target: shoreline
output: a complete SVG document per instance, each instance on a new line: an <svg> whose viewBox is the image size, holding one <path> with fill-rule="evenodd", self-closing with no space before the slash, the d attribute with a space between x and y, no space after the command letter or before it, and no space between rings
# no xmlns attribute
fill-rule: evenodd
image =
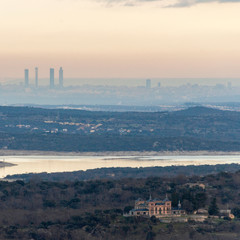
<svg viewBox="0 0 240 240"><path fill-rule="evenodd" d="M28 151L24 150L0 150L0 157L9 156L221 156L225 155L228 156L240 155L240 152L235 152L213 151L163 151L159 152L149 151L118 151L114 152L110 151L94 152L67 152L45 151L38 151L32 150ZM3 160L2 163L4 163Z"/></svg>

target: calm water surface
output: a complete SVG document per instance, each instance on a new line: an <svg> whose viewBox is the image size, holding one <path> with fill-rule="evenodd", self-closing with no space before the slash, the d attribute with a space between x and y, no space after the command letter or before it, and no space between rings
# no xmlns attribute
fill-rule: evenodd
<svg viewBox="0 0 240 240"><path fill-rule="evenodd" d="M160 166L183 165L203 165L207 164L211 165L220 164L225 164L236 163L240 164L240 155L228 156L223 155L221 156L139 156L78 156L8 156L0 159L10 163L16 164L16 166L0 168L0 179L8 175L27 173L35 173L46 172L50 173L55 172L67 172L99 168L116 167L147 167Z"/></svg>

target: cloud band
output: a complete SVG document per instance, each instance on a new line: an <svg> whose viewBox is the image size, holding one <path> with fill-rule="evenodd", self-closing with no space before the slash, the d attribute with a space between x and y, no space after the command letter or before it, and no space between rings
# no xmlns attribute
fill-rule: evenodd
<svg viewBox="0 0 240 240"><path fill-rule="evenodd" d="M126 6L133 6L137 5L141 3L145 3L152 2L161 3L167 7L189 7L197 4L204 3L218 2L219 3L233 3L240 2L240 0L176 0L175 2L171 2L167 0L101 0L106 2L110 5L115 4L120 4Z"/></svg>

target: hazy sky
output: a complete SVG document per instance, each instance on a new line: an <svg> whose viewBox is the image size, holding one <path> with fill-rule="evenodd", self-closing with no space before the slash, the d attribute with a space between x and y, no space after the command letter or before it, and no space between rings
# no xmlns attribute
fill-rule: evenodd
<svg viewBox="0 0 240 240"><path fill-rule="evenodd" d="M11 77L23 77L23 68L29 68L33 77L34 66L39 66L39 77L45 77L49 75L49 68L63 66L65 75L69 77L138 77L142 78L153 77L240 77L240 2L214 1L184 0L135 0L129 1L115 0L0 0L0 78Z"/></svg>

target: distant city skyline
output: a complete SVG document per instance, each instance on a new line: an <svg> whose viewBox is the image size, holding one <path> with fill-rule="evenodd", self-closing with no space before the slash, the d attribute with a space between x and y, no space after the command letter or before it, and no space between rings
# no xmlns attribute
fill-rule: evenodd
<svg viewBox="0 0 240 240"><path fill-rule="evenodd" d="M29 81L29 85L25 85L23 81L14 84L0 85L0 89L1 93L0 98L0 103L5 105L8 104L25 104L70 105L80 105L84 104L91 105L112 105L143 106L160 106L165 107L169 105L183 105L186 103L200 103L215 105L214 103L226 103L226 109L230 107L229 103L232 103L231 107L239 109L240 95L240 86L233 85L230 81L224 84L216 84L212 86L206 85L190 84L186 84L178 86L174 86L158 85L159 81L153 81L151 87L146 87L146 80L142 81L138 81L138 86L126 86L121 79L122 85L103 85L99 83L98 85L91 85L88 80L88 84L78 85L71 85L68 78L66 86L62 87L55 81L56 85L50 87L50 76L44 86L41 78L40 80L38 89L34 84L34 79ZM118 83L121 81L115 81Z"/></svg>
<svg viewBox="0 0 240 240"><path fill-rule="evenodd" d="M176 87L189 84L194 85L196 84L202 86L214 86L218 84L228 86L232 85L233 86L240 86L240 78L200 78L202 79L196 78L150 78L152 87L165 87L170 86ZM146 87L146 78L80 78L82 77L71 78L64 76L65 82L64 86L77 86L86 85L119 86L127 86L132 87L141 86ZM20 84L24 83L24 77L18 78L9 78L2 82L0 82L0 85L16 84ZM40 83L39 86L49 86L49 76L45 77L38 77ZM29 77L29 85L34 86L35 79L30 72Z"/></svg>
<svg viewBox="0 0 240 240"><path fill-rule="evenodd" d="M49 68L49 75L47 79L38 78L38 84L36 87L36 77L41 70L35 67L35 80L34 77L34 69L24 69L21 79L14 83L0 84L0 103L5 105L12 104L23 104L72 105L80 105L85 104L89 105L138 106L160 106L164 109L168 106L172 105L176 106L195 103L213 106L217 104L227 103L221 106L225 109L240 109L238 102L240 102L240 85L238 85L230 79L221 79L222 82L217 81L213 86L213 79L204 79L205 84L201 84L191 83L185 79L171 79L172 81L176 80L179 85L168 85L171 81L167 79L77 79L63 78L63 68L57 69ZM59 76L54 76L55 70L58 70ZM180 84L180 80L185 81ZM193 81L197 79L189 79Z"/></svg>
<svg viewBox="0 0 240 240"><path fill-rule="evenodd" d="M56 86L55 82L55 70L54 68L50 68L49 81L49 85L50 89L53 89L57 86L61 88L64 86L63 68L61 66L59 70L58 81L58 83ZM32 83L30 82L29 73L29 69L25 69L24 72L24 84L25 88L27 88L34 84ZM35 82L34 85L36 89L37 88L39 87L39 79L38 75L39 71L38 67L35 67L35 79L34 77Z"/></svg>
<svg viewBox="0 0 240 240"><path fill-rule="evenodd" d="M215 86L213 85L222 84L227 86L236 85L240 85L240 78L144 78L84 78L78 77L72 78L67 76L68 84L65 86L90 84L91 85L113 85L118 86L116 85L123 86L145 86L146 88L168 86L180 86L186 84L193 84ZM55 86L63 87L64 83L63 74L63 67L59 67L58 73L57 84L55 84L55 68L51 68L50 67L50 74L46 77L39 77L39 68L35 66L35 87L37 88L39 84L39 80L41 81L40 86L49 85L51 89ZM27 76L28 74L27 81L26 78L26 71L24 74L24 81L26 86L32 85L33 78L33 74L32 69L24 69L28 71ZM3 82L6 83L10 81L16 83L21 82L21 78L15 78L17 79L11 78L13 79L8 79ZM51 69L52 69L53 73L53 77L51 80ZM41 69L40 74L45 71L45 69ZM26 81L29 83L26 85Z"/></svg>
<svg viewBox="0 0 240 240"><path fill-rule="evenodd" d="M133 87L140 86L144 86L147 88L163 87L172 86L179 86L188 84L193 85L195 84L200 85L212 86L221 84L230 88L234 85L236 86L240 85L240 78L179 78L146 78L148 79L140 78L74 78L64 77L67 81L66 86L75 86L88 85L125 86ZM63 71L63 67L60 67L58 71L58 77L55 77L55 68L50 68L50 75L46 78L39 78L38 73L39 68L35 66L35 88L38 88L40 79L40 86L44 86L49 85L50 88L54 88L56 86L63 88L64 84ZM25 86L33 86L33 82L32 69L26 69L25 68L24 77ZM22 82L20 77L20 79L13 80L15 79L10 79L4 82L6 83L10 81L13 83L14 81L16 84ZM26 81L26 70L27 70L27 76L28 76ZM27 80L28 84L25 84ZM40 72L42 72L42 68ZM57 82L54 81L57 80Z"/></svg>

